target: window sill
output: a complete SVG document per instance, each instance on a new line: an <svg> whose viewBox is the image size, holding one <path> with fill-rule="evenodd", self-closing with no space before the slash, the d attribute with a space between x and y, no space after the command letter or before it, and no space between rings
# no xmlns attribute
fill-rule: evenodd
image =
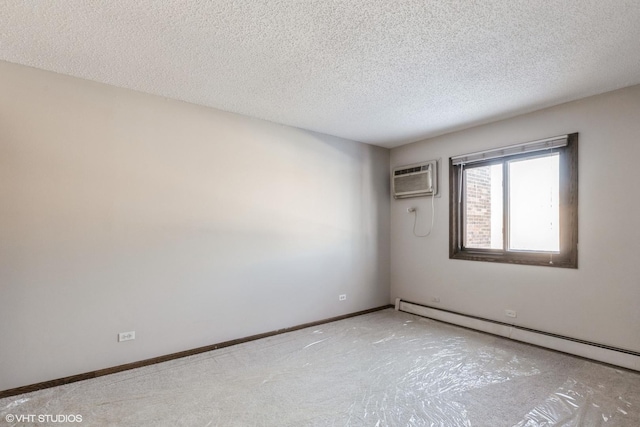
<svg viewBox="0 0 640 427"><path fill-rule="evenodd" d="M513 264L551 267L568 268L577 269L577 259L572 259L569 257L558 254L540 253L523 253L521 252L513 253L491 250L458 250L450 254L450 259L490 262Z"/></svg>

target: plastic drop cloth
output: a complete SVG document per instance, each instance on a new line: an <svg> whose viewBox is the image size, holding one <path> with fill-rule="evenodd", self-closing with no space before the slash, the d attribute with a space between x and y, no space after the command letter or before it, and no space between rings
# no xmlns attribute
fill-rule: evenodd
<svg viewBox="0 0 640 427"><path fill-rule="evenodd" d="M535 347L390 310L370 314L297 331L139 369L0 400L0 425L48 425L32 423L7 423L6 416L38 414L81 414L83 426L527 426L640 426L640 374L613 368Z"/></svg>

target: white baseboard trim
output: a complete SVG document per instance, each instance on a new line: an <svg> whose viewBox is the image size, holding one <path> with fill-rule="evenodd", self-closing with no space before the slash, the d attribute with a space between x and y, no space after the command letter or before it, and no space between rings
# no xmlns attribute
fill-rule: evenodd
<svg viewBox="0 0 640 427"><path fill-rule="evenodd" d="M543 347L629 369L640 371L640 354L625 350L574 339L508 324L438 309L402 300L398 298L395 305L396 310L418 315L424 317L489 333L511 339Z"/></svg>

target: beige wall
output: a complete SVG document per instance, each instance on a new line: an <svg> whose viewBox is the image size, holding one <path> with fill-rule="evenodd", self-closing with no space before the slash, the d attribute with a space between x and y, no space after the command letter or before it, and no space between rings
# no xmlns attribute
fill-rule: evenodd
<svg viewBox="0 0 640 427"><path fill-rule="evenodd" d="M436 198L436 226L431 236L420 240L412 235L413 216L406 213L407 206L419 207L419 221L430 222L430 198L391 201L391 296L467 314L518 324L523 326L636 351L640 351L640 181L640 85L491 124L396 148L391 151L391 167L442 157L442 198ZM448 259L448 160L450 156L579 131L579 266L578 270L454 260ZM505 318L504 309L517 310L517 319ZM432 302L433 298L440 298L440 303Z"/></svg>
<svg viewBox="0 0 640 427"><path fill-rule="evenodd" d="M389 300L389 150L28 68L0 62L0 385L0 390L85 372L388 304ZM136 330L136 341L116 343L117 332ZM338 294L348 294L346 302L338 302Z"/></svg>
<svg viewBox="0 0 640 427"><path fill-rule="evenodd" d="M441 157L441 197L436 198L436 226L431 236L420 239L412 235L413 217L405 212L408 206L418 206L419 232L425 231L430 219L430 198L388 201L389 150L24 67L0 61L0 390L116 365L382 305L399 298L506 322L504 308L518 310L517 325L640 351L640 266L636 254L640 246L640 167L640 85L391 150L391 167ZM580 133L580 237L578 270L448 260L448 160L449 156L576 131ZM133 330L138 334L134 342L116 343L116 333ZM341 293L349 295L346 302L337 301Z"/></svg>

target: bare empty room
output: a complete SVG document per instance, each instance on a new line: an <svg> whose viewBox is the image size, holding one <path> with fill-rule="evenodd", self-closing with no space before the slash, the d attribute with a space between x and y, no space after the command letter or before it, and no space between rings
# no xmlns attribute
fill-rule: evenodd
<svg viewBox="0 0 640 427"><path fill-rule="evenodd" d="M8 1L0 6L0 427L7 426L640 426L640 168L634 163L640 154L640 4L637 0L587 1L326 1Z"/></svg>

